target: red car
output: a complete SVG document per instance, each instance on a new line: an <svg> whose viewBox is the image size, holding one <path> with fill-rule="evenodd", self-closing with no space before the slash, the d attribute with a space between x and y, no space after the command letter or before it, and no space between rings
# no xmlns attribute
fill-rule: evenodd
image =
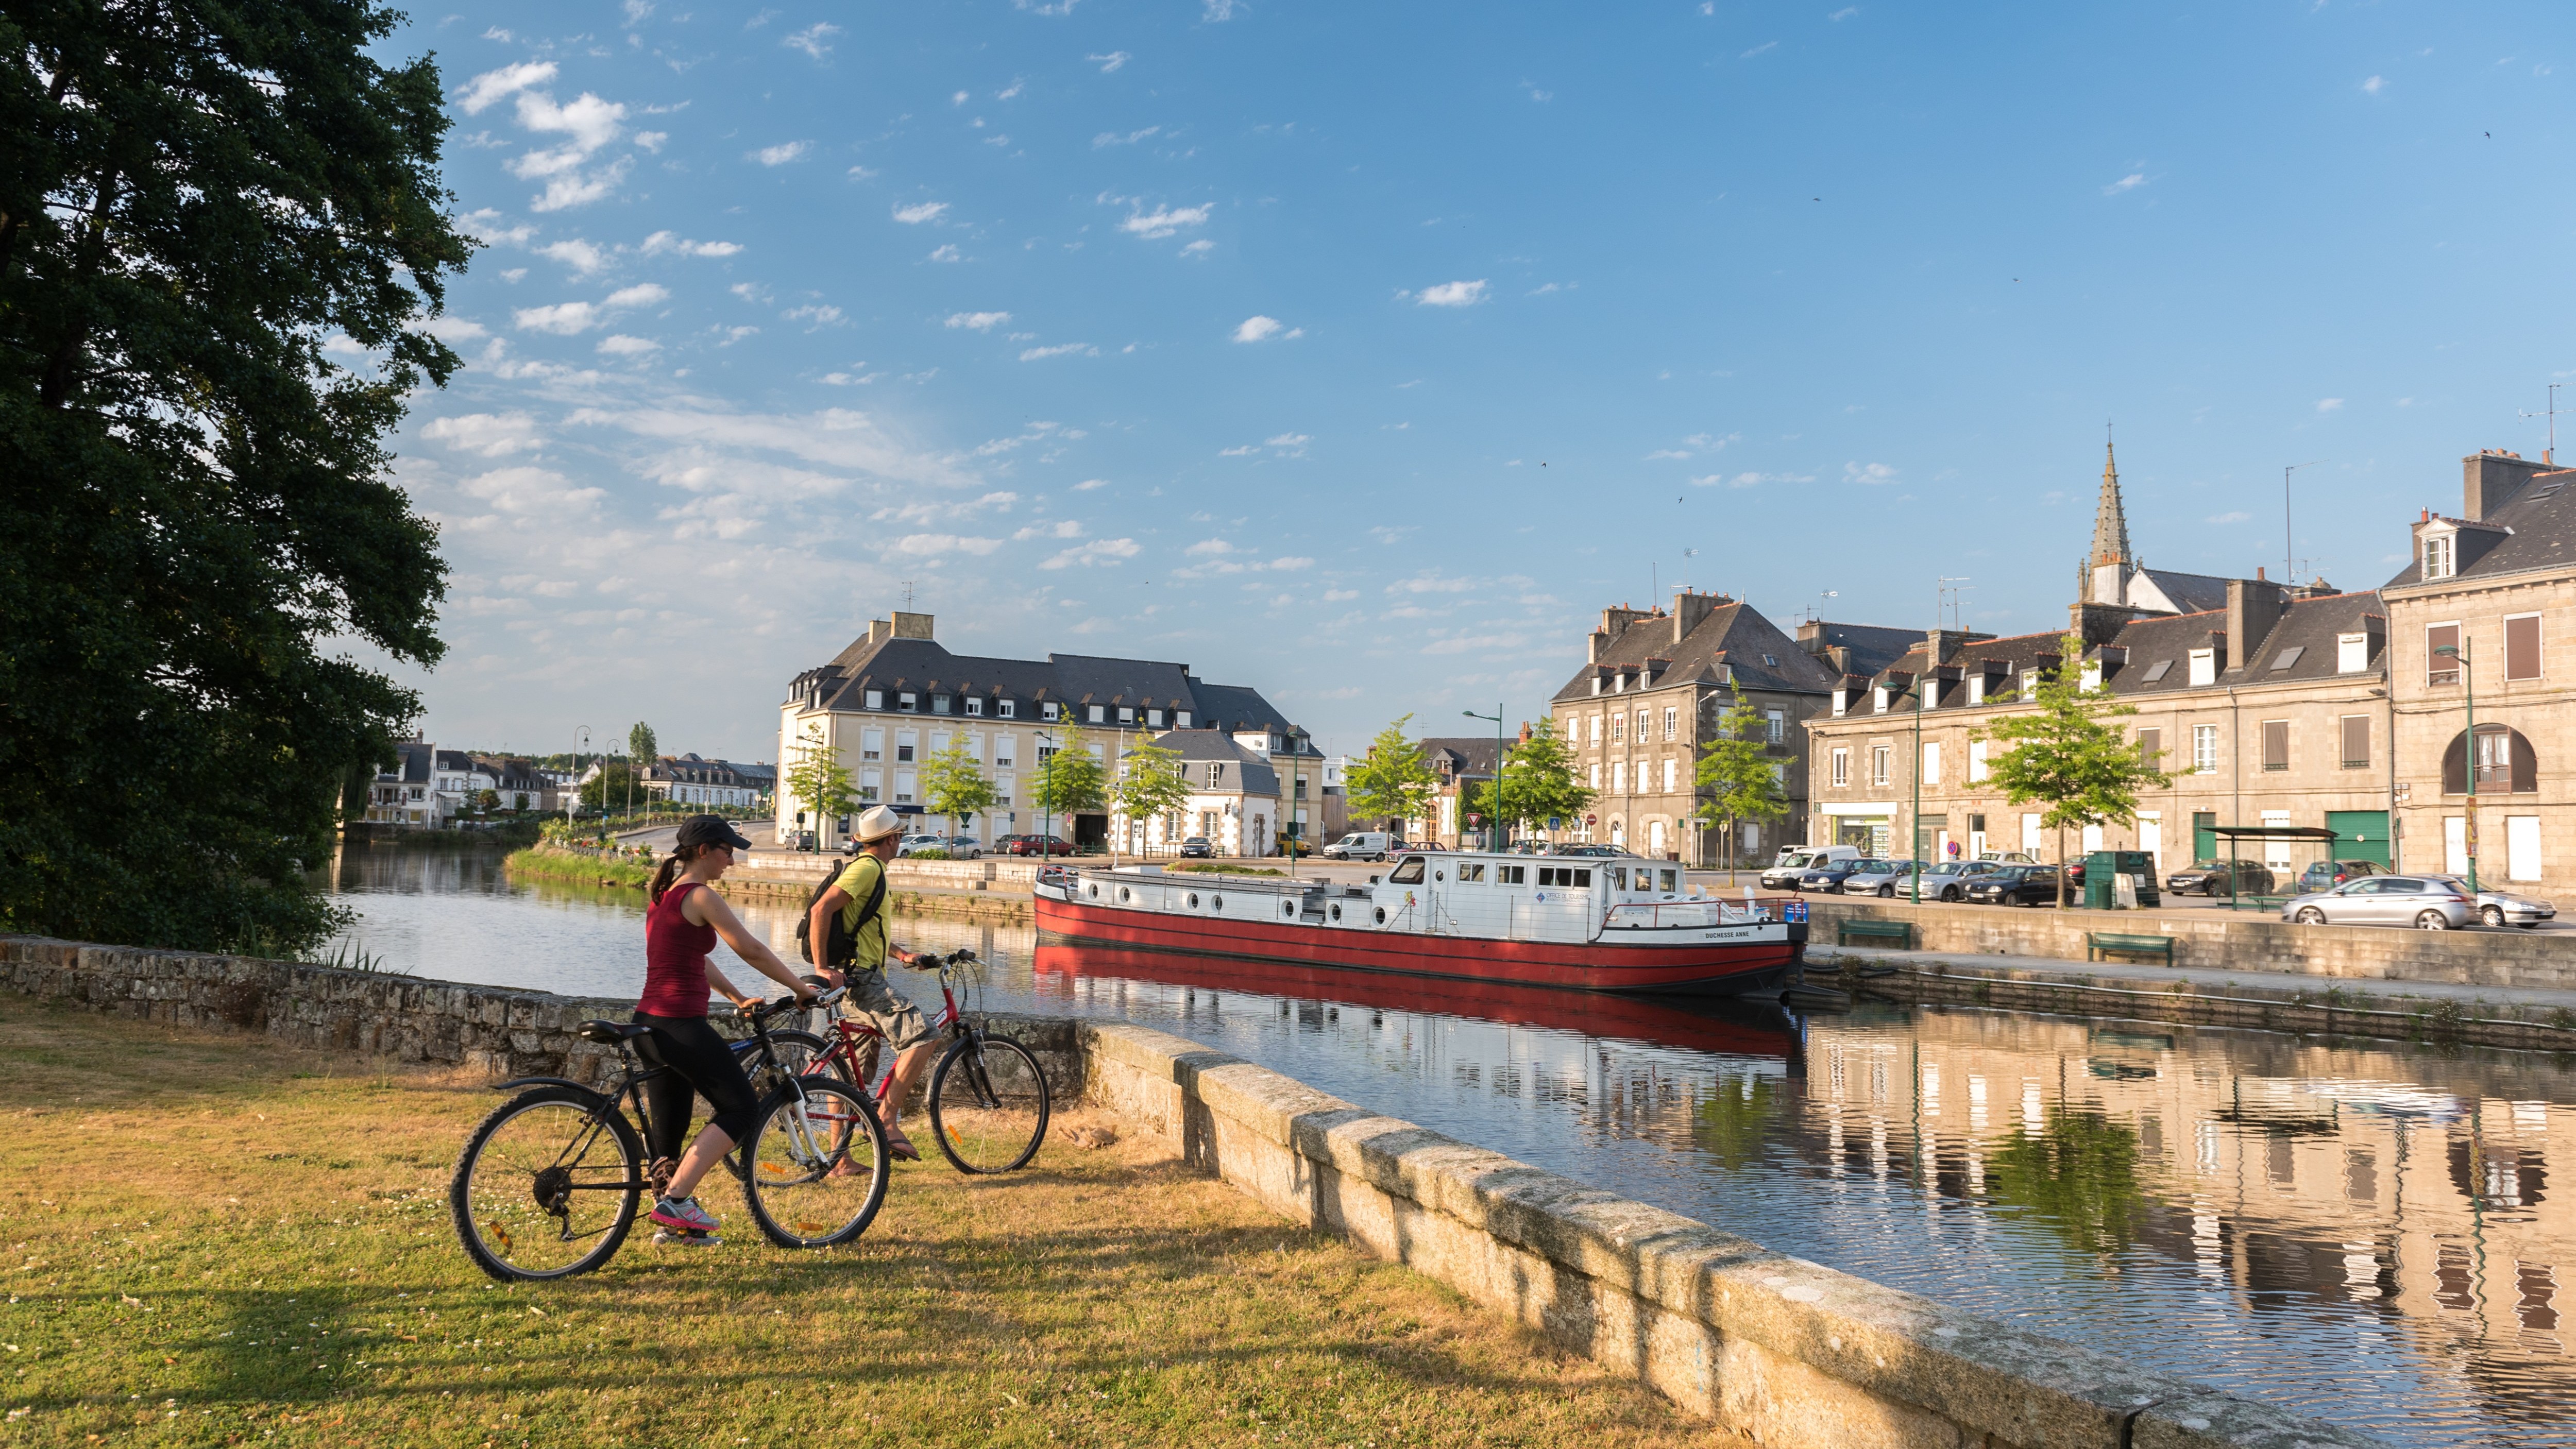
<svg viewBox="0 0 2576 1449"><path fill-rule="evenodd" d="M1050 835L1027 834L1008 837L1005 846L1008 854L1014 856L1070 856L1078 853L1072 843Z"/></svg>

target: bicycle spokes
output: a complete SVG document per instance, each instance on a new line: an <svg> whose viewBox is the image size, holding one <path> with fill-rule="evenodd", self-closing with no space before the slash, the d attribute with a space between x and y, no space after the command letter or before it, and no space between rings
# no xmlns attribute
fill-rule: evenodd
<svg viewBox="0 0 2576 1449"><path fill-rule="evenodd" d="M765 1235L783 1247L813 1247L850 1241L862 1233L882 1202L892 1163L874 1113L850 1088L836 1081L809 1078L768 1099L745 1147L747 1166L743 1184L747 1204Z"/></svg>

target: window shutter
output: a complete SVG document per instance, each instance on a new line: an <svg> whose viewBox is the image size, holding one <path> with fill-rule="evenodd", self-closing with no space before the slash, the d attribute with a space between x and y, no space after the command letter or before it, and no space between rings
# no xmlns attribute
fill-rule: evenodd
<svg viewBox="0 0 2576 1449"><path fill-rule="evenodd" d="M2269 770L2286 770L2289 764L2288 749L2289 726L2287 721L2267 721L2262 724L2264 756L2264 769Z"/></svg>
<svg viewBox="0 0 2576 1449"><path fill-rule="evenodd" d="M2370 748L2369 715L2356 715L2341 716L2341 764L2348 768L2360 768L2370 764Z"/></svg>
<svg viewBox="0 0 2576 1449"><path fill-rule="evenodd" d="M2538 615L2530 615L2505 619L2506 678L2514 680L2537 679L2541 676L2541 621Z"/></svg>

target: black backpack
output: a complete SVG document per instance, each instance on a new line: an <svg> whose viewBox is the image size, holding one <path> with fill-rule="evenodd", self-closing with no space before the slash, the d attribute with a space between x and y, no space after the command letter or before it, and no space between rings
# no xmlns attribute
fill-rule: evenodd
<svg viewBox="0 0 2576 1449"><path fill-rule="evenodd" d="M828 917L824 959L818 963L810 937L813 908L826 893L837 886L841 871L833 871L813 890L798 921L796 932L800 955L805 961L838 969L852 965L854 957L856 929L844 924L842 914L837 910ZM884 863L880 862L880 878L859 912L857 927L862 928L880 912L886 891L886 874Z"/></svg>

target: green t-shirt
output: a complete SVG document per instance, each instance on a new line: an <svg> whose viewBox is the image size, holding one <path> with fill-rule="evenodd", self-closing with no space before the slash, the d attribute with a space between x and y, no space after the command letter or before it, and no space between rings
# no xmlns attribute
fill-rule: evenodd
<svg viewBox="0 0 2576 1449"><path fill-rule="evenodd" d="M849 899L840 909L840 919L845 930L851 933L853 941L852 971L878 970L884 965L887 942L884 915L891 902L881 904L877 913L862 927L858 922L859 915L884 874L885 866L873 856L863 854L842 872L835 884Z"/></svg>

